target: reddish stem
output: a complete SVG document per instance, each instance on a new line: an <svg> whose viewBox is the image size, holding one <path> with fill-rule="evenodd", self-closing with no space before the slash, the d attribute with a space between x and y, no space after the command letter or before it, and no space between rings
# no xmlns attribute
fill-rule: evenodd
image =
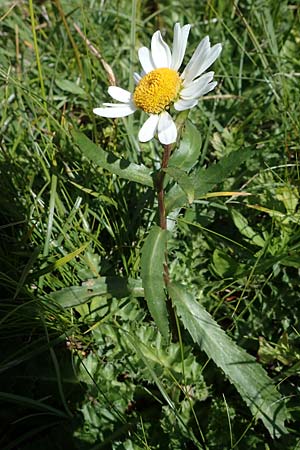
<svg viewBox="0 0 300 450"><path fill-rule="evenodd" d="M164 169L168 167L171 151L171 145L164 145L164 151L162 159L161 169L157 177L156 187L158 200L159 220L160 227L165 230L167 230L167 221L165 203L164 182L166 173ZM167 295L167 308L169 316L170 324L174 341L178 341L178 335L175 314L171 300ZM164 280L166 288L170 282L170 280L168 267L167 248L165 252L164 273Z"/></svg>
<svg viewBox="0 0 300 450"><path fill-rule="evenodd" d="M168 164L171 152L171 146L170 144L168 145L164 145L164 151L162 160L161 169L158 175L157 184L158 205L159 209L159 215L160 227L163 229L167 229L166 213L164 199L164 181L166 173L164 170L168 167Z"/></svg>

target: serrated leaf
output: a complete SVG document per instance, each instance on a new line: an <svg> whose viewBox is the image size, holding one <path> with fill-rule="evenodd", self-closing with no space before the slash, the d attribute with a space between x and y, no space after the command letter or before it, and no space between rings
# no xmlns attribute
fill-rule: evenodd
<svg viewBox="0 0 300 450"><path fill-rule="evenodd" d="M188 203L192 203L194 199L194 182L193 177L189 176L186 172L180 169L173 167L168 167L165 171L168 175L176 181L177 181L179 185L184 191L188 199Z"/></svg>
<svg viewBox="0 0 300 450"><path fill-rule="evenodd" d="M50 295L53 299L63 307L66 308L74 307L86 303L96 296L107 295L112 297L121 298L132 296L135 297L144 297L144 291L142 285L142 281L128 278L114 277L99 277L101 278L92 279L82 284L82 286L73 286L53 292Z"/></svg>
<svg viewBox="0 0 300 450"><path fill-rule="evenodd" d="M183 286L177 283L173 283L168 286L169 293L176 308L176 310L184 325L193 339L206 353L225 374L234 385L251 410L254 416L261 419L268 430L272 437L278 437L287 432L284 421L288 418L284 402L271 380L262 366L257 363L254 357L249 354L232 340L205 309L202 305L197 302L192 295L187 292Z"/></svg>
<svg viewBox="0 0 300 450"><path fill-rule="evenodd" d="M213 187L222 182L244 162L250 156L250 151L243 149L232 152L232 153L222 158L219 162L210 166L206 169L202 168L195 172L192 172L194 179L195 199L201 198L205 194L213 189ZM167 213L177 208L184 206L187 202L186 194L180 186L174 185L167 194L165 202Z"/></svg>
<svg viewBox="0 0 300 450"><path fill-rule="evenodd" d="M138 355L143 361L148 370L161 393L164 399L165 399L167 403L172 409L174 411L176 410L175 406L164 386L161 382L152 368L147 357L145 356L143 351L142 350L145 346L140 345L142 344L142 343L135 339L129 334L127 334L127 338L130 343L137 353Z"/></svg>
<svg viewBox="0 0 300 450"><path fill-rule="evenodd" d="M79 131L73 130L71 133L76 145L78 145L85 157L99 166L123 178L151 187L153 187L153 182L150 169L143 165L132 163L125 159L116 157L112 154L105 151L100 147L91 141L89 138Z"/></svg>
<svg viewBox="0 0 300 450"><path fill-rule="evenodd" d="M167 339L169 331L168 318L166 303L165 288L163 276L166 246L167 236L168 232L155 225L151 230L145 241L142 251L141 262L141 275L146 299L150 313L162 335Z"/></svg>
<svg viewBox="0 0 300 450"><path fill-rule="evenodd" d="M157 375L156 371L153 370L151 362L149 360L148 346L143 345L143 342L142 342L134 336L127 334L127 338L130 343L132 347L143 362L160 392L166 403L170 407L176 418L183 428L187 432L188 436L194 443L196 448L200 449L199 442L194 435L192 430L182 419L182 411L179 412L173 400L169 395L169 393L165 386L166 383L163 383ZM174 376L172 376L172 381L174 380ZM146 349L147 354L144 353Z"/></svg>
<svg viewBox="0 0 300 450"><path fill-rule="evenodd" d="M62 90L67 92L79 95L86 95L85 91L79 86L77 84L66 79L56 79L55 82L58 87Z"/></svg>
<svg viewBox="0 0 300 450"><path fill-rule="evenodd" d="M174 152L171 156L169 163L169 167L175 167L184 170L190 170L197 161L198 161L200 154L202 142L201 136L199 132L195 126L191 122L187 120L185 126L182 139L178 148Z"/></svg>
<svg viewBox="0 0 300 450"><path fill-rule="evenodd" d="M208 192L217 184L227 179L229 175L245 161L250 155L250 151L244 149L240 149L242 150L235 151L226 156L221 159L215 164L210 165L206 170L202 168L197 171L195 175L195 191L197 196L203 195Z"/></svg>

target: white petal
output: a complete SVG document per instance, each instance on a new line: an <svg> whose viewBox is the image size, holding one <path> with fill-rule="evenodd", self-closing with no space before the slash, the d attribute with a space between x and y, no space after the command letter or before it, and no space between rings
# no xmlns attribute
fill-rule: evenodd
<svg viewBox="0 0 300 450"><path fill-rule="evenodd" d="M169 47L164 41L161 35L160 31L156 31L153 35L152 37L151 44L151 53L153 62L155 66L155 68L159 68L163 67L165 68L169 68L171 64L171 52Z"/></svg>
<svg viewBox="0 0 300 450"><path fill-rule="evenodd" d="M158 130L158 138L161 143L165 145L167 145L176 142L177 134L177 129L175 124L172 118L168 112L164 111L159 115Z"/></svg>
<svg viewBox="0 0 300 450"><path fill-rule="evenodd" d="M110 103L106 102L102 104L104 105L102 106L117 107L125 107L129 106L133 108L132 109L136 110L136 108L133 102L130 102L126 104L122 103Z"/></svg>
<svg viewBox="0 0 300 450"><path fill-rule="evenodd" d="M174 107L177 111L181 111L185 110L190 109L197 105L198 101L198 99L191 99L183 100L185 99L181 99L174 103Z"/></svg>
<svg viewBox="0 0 300 450"><path fill-rule="evenodd" d="M132 94L128 91L119 87L115 86L111 86L108 88L108 92L110 96L114 99L123 103L128 103L130 102L132 98Z"/></svg>
<svg viewBox="0 0 300 450"><path fill-rule="evenodd" d="M108 106L107 107L101 108L97 108L93 109L93 112L97 115L108 118L126 117L127 116L135 112L136 108L132 105L130 104L104 104Z"/></svg>
<svg viewBox="0 0 300 450"><path fill-rule="evenodd" d="M135 72L134 72L133 76L135 84L138 84L139 82L142 78L142 77L139 73Z"/></svg>
<svg viewBox="0 0 300 450"><path fill-rule="evenodd" d="M199 59L200 61L204 59L210 47L210 43L209 38L207 35L199 44L193 54L183 73L182 74L182 78L185 79L191 80L194 78L190 76L190 72L196 63L197 66Z"/></svg>
<svg viewBox="0 0 300 450"><path fill-rule="evenodd" d="M139 132L138 136L140 141L143 142L147 142L153 138L156 132L157 127L159 119L159 115L150 115L150 116L145 122Z"/></svg>
<svg viewBox="0 0 300 450"><path fill-rule="evenodd" d="M210 83L206 86L202 88L202 89L198 94L199 98L201 96L203 96L214 89L216 88L214 87L216 87L218 83L216 82L212 82Z"/></svg>
<svg viewBox="0 0 300 450"><path fill-rule="evenodd" d="M187 44L188 37L191 26L190 24L184 25L181 29L179 23L176 23L174 27L174 34L172 52L171 64L171 68L177 71L180 67L182 63L184 56Z"/></svg>
<svg viewBox="0 0 300 450"><path fill-rule="evenodd" d="M222 50L222 45L220 44L216 44L211 48L207 57L202 63L198 69L196 74L194 78L197 77L203 73L206 69L212 65L219 56Z"/></svg>
<svg viewBox="0 0 300 450"><path fill-rule="evenodd" d="M184 86L180 93L180 97L185 99L188 98L194 98L199 97L198 93L202 91L202 89L206 87L208 83L212 81L214 74L214 72L208 72L195 80L195 81L188 82L184 82L183 85Z"/></svg>
<svg viewBox="0 0 300 450"><path fill-rule="evenodd" d="M206 94L211 91L217 86L217 82L210 82L212 83L208 83L203 86L192 96L183 96L182 94L181 99L184 100L188 100L188 101L192 100L196 100L198 101L200 97L204 96Z"/></svg>
<svg viewBox="0 0 300 450"><path fill-rule="evenodd" d="M195 59L192 65L189 70L189 71L186 72L186 76L185 78L190 80L194 79L203 73L207 68L213 64L220 54L222 49L222 45L220 44L216 44L201 55L196 58Z"/></svg>
<svg viewBox="0 0 300 450"><path fill-rule="evenodd" d="M138 54L141 65L145 73L147 73L155 69L155 67L152 58L151 53L149 49L145 47L143 47L139 49Z"/></svg>

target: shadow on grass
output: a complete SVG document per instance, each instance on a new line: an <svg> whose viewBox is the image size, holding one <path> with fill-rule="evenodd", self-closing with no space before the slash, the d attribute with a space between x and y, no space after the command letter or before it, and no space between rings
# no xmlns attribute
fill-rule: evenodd
<svg viewBox="0 0 300 450"><path fill-rule="evenodd" d="M2 162L0 169L0 290L0 352L1 356L0 367L0 448L4 450L62 449L89 448L73 437L74 431L82 424L82 419L78 409L84 398L85 386L77 381L73 368L71 351L68 349L66 335L58 332L54 321L52 327L48 317L51 310L51 305L46 305L45 299L38 296L38 290L34 280L27 281L30 270L40 252L30 241L31 229L27 221L27 213L21 193L15 185L22 186L20 180L15 184L19 168L11 162Z"/></svg>

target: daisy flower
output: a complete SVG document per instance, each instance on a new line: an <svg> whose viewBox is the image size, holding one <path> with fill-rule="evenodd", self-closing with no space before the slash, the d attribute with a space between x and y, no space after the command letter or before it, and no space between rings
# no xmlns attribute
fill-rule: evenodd
<svg viewBox="0 0 300 450"><path fill-rule="evenodd" d="M92 110L97 115L109 118L113 118L129 116L139 109L150 115L141 128L138 137L141 142L146 142L150 140L157 134L159 141L165 145L176 142L177 135L176 125L168 111L172 104L177 112L190 109L197 105L200 98L215 88L217 83L213 81L214 72L210 71L204 74L207 68L212 65L221 53L222 47L220 43L211 47L208 35L201 41L181 75L179 71L184 58L189 33L191 25L187 24L182 27L176 22L174 29L172 52L162 37L160 31L154 32L151 42L151 49L144 47L140 48L138 53L140 62L143 70L141 74L135 73L134 78L136 85L133 93L116 86L110 86L107 91L111 97L121 103L104 103L102 107Z"/></svg>

